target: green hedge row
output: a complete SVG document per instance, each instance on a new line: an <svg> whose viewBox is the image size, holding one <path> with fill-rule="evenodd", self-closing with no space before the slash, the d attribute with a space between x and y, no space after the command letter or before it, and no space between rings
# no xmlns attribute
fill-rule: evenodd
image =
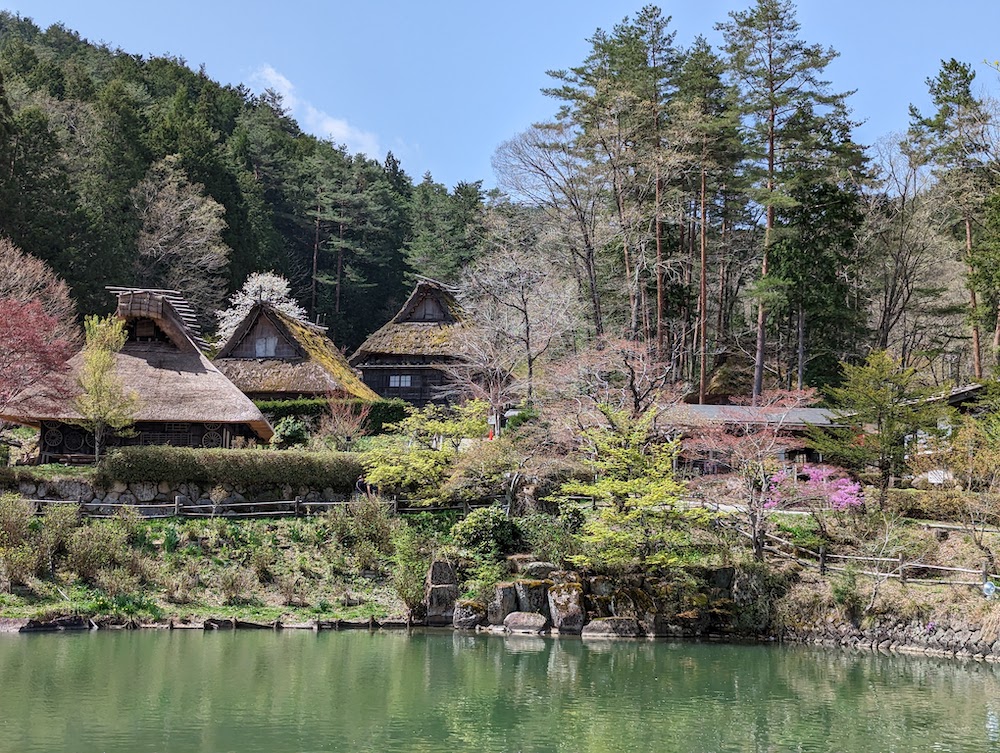
<svg viewBox="0 0 1000 753"><path fill-rule="evenodd" d="M327 411L328 401L322 398L304 398L300 399L288 400L255 401L255 405L274 423L286 417L307 418L318 417ZM401 421L406 415L407 403L399 399L386 399L369 403L359 400L344 400L358 412L364 404L369 406L369 413L367 421L367 430L369 434L381 433L385 424Z"/></svg>
<svg viewBox="0 0 1000 753"><path fill-rule="evenodd" d="M336 493L350 494L364 469L355 456L348 453L325 452L205 449L180 448L167 446L143 446L116 449L103 458L98 469L98 482L107 485L114 482L147 482L194 483L204 486L228 484L250 493L286 486L319 489L331 488Z"/></svg>

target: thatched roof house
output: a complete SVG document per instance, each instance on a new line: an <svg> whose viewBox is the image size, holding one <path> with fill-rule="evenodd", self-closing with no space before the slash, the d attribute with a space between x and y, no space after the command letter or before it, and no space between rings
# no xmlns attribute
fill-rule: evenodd
<svg viewBox="0 0 1000 753"><path fill-rule="evenodd" d="M111 438L110 445L165 444L180 446L227 447L253 440L268 441L274 432L255 405L212 365L201 349L204 345L187 303L174 291L122 288L111 288L118 296L117 315L127 322L128 340L116 357L116 373L126 390L135 392L139 399L134 436ZM93 437L74 423L81 418L73 406L79 392L76 376L83 362L82 352L69 359L67 371L22 392L5 407L0 419L40 428L40 461L82 458L93 453Z"/></svg>
<svg viewBox="0 0 1000 753"><path fill-rule="evenodd" d="M463 313L452 291L442 284L422 277L407 301L393 319L369 337L350 358L350 364L361 371L365 384L383 397L400 398L418 406L431 402L446 402L444 391L447 367L461 358L458 340L463 320Z"/></svg>
<svg viewBox="0 0 1000 753"><path fill-rule="evenodd" d="M354 398L369 401L378 399L378 395L365 384L325 333L325 329L296 319L266 303L262 302L254 305L221 348L213 364L244 393L254 399L289 399L301 397L325 397Z"/></svg>

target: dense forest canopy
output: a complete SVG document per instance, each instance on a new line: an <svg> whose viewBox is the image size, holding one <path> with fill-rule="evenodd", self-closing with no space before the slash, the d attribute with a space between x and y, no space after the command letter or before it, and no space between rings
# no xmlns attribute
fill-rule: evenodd
<svg viewBox="0 0 1000 753"><path fill-rule="evenodd" d="M590 37L587 57L550 73L553 116L500 144L493 158L499 189L485 193L481 181L445 187L426 174L416 183L390 152L381 163L301 131L275 92L220 85L178 58L140 56L89 42L59 24L43 30L28 19L0 11L0 236L49 265L69 284L81 315L109 309L106 284L180 288L212 328L215 312L252 272L275 272L288 279L297 302L348 351L396 312L418 274L454 284L470 311L468 352L483 360L482 373L499 373L506 399L542 389L547 364L615 338L634 343L698 400L721 400L732 394L838 383L844 362L857 362L873 350L887 350L931 384L984 378L994 371L1000 355L1000 114L993 99L978 92L970 65L950 59L928 83L934 111L900 113L901 133L875 145L858 145L845 93L824 78L835 51L801 37L793 4L784 0L758 0L719 26L724 45L716 50L703 38L679 48L669 17L653 5Z"/></svg>

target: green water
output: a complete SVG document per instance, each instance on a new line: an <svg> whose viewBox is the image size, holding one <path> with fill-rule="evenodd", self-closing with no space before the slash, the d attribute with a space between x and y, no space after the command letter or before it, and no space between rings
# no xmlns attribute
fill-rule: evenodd
<svg viewBox="0 0 1000 753"><path fill-rule="evenodd" d="M844 751L1000 751L1000 666L789 647L647 642L605 642L432 633L192 632L140 631L28 636L0 635L0 751L104 751L109 752L267 751L479 751L491 753L557 751Z"/></svg>

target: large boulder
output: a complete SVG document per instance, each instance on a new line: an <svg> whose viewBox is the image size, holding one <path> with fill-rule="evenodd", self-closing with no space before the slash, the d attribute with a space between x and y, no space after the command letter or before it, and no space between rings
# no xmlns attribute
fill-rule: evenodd
<svg viewBox="0 0 1000 753"><path fill-rule="evenodd" d="M585 614L583 607L583 599L582 586L576 582L552 585L548 590L548 606L553 628L560 633L579 634L584 626Z"/></svg>
<svg viewBox="0 0 1000 753"><path fill-rule="evenodd" d="M545 616L535 612L513 612L504 619L504 626L507 632L525 634L538 634L544 632L548 626L548 621Z"/></svg>
<svg viewBox="0 0 1000 753"><path fill-rule="evenodd" d="M537 612L549 619L548 600L547 595L548 587L552 585L551 581L530 579L532 580L518 580L514 584L517 597L518 611L525 612Z"/></svg>
<svg viewBox="0 0 1000 753"><path fill-rule="evenodd" d="M622 617L611 617L593 620L583 627L581 635L585 638L629 638L644 637L644 632L638 620L634 618Z"/></svg>
<svg viewBox="0 0 1000 753"><path fill-rule="evenodd" d="M555 563L540 561L531 561L523 564L520 568L520 574L526 579L545 579L549 578L552 572L559 570L559 567Z"/></svg>
<svg viewBox="0 0 1000 753"><path fill-rule="evenodd" d="M496 585L492 596L487 605L487 620L490 625L502 625L506 616L518 610L518 604L516 591L513 583L502 583Z"/></svg>
<svg viewBox="0 0 1000 753"><path fill-rule="evenodd" d="M425 593L424 604L426 608L426 624L432 626L445 626L453 624L455 606L458 596L457 576L453 564L445 560L435 560L430 566L425 581Z"/></svg>
<svg viewBox="0 0 1000 753"><path fill-rule="evenodd" d="M482 605L473 601L463 600L457 602L454 607L453 618L453 626L457 629L471 630L485 623L487 615L486 608Z"/></svg>

